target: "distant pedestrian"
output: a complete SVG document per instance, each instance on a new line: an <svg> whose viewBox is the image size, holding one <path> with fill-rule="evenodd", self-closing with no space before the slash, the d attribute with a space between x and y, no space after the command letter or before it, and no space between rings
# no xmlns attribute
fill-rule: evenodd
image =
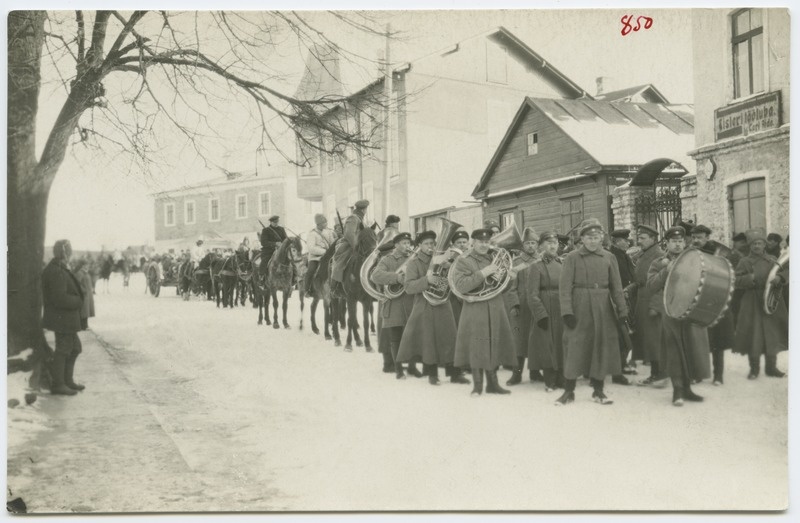
<svg viewBox="0 0 800 523"><path fill-rule="evenodd" d="M70 270L68 265L72 254L72 249L68 240L58 240L53 247L53 258L44 269L41 280L44 306L43 327L55 333L55 349L51 369L52 382L51 389L52 394L73 395L86 387L74 382L73 377L75 362L82 349L81 343L77 333L84 328L81 319L84 297L81 285L76 277Z"/></svg>

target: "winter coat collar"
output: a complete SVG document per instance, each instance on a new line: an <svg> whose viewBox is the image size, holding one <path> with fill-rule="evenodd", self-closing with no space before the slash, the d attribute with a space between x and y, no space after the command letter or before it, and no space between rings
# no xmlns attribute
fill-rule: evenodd
<svg viewBox="0 0 800 523"><path fill-rule="evenodd" d="M423 263L429 263L431 259L431 255L425 254L421 251L419 251L417 255L417 259L418 259Z"/></svg>
<svg viewBox="0 0 800 523"><path fill-rule="evenodd" d="M486 260L491 261L492 259L491 255L487 254L482 255L478 253L473 249L471 249L468 254L468 255L477 260Z"/></svg>
<svg viewBox="0 0 800 523"><path fill-rule="evenodd" d="M585 245L581 245L581 246L578 251L582 256L595 255L602 257L603 253L602 254L603 248L601 247L597 249L597 250L593 252L587 249Z"/></svg>

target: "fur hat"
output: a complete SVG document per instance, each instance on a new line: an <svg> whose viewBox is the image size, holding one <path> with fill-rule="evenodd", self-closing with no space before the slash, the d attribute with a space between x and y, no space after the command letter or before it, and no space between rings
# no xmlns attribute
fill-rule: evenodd
<svg viewBox="0 0 800 523"><path fill-rule="evenodd" d="M523 231L522 235L522 239L523 243L528 241L539 242L539 236L532 227L526 227Z"/></svg>
<svg viewBox="0 0 800 523"><path fill-rule="evenodd" d="M766 241L766 234L764 230L760 228L756 228L746 231L745 233L747 240L748 245L750 245L756 241Z"/></svg>
<svg viewBox="0 0 800 523"><path fill-rule="evenodd" d="M400 222L400 218L395 215L391 214L387 216L385 221L385 225L388 226L392 224L398 223Z"/></svg>
<svg viewBox="0 0 800 523"><path fill-rule="evenodd" d="M437 235L434 231L426 230L419 233L416 237L416 244L419 245L426 239L431 239L435 240Z"/></svg>
<svg viewBox="0 0 800 523"><path fill-rule="evenodd" d="M326 217L322 214L315 214L314 219L316 225L320 225L326 222L327 221Z"/></svg>

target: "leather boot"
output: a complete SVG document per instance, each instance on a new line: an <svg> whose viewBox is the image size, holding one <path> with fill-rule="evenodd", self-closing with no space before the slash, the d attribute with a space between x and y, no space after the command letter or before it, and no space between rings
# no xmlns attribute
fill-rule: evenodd
<svg viewBox="0 0 800 523"><path fill-rule="evenodd" d="M490 371L486 370L487 378L487 383L486 392L496 394L510 394L511 391L504 389L500 386L498 382L497 371L493 370Z"/></svg>
<svg viewBox="0 0 800 523"><path fill-rule="evenodd" d="M777 357L773 355L774 356L765 356L765 375L770 377L783 378L786 374L776 368L776 363Z"/></svg>
<svg viewBox="0 0 800 523"><path fill-rule="evenodd" d="M451 383L462 384L469 384L471 383L462 373L461 369L457 368L450 364L445 367L447 374L450 378Z"/></svg>
<svg viewBox="0 0 800 523"><path fill-rule="evenodd" d="M51 376L52 380L51 387L51 393L61 395L76 395L77 391L65 385L65 362L66 358L63 354L55 353L53 359L51 366Z"/></svg>
<svg viewBox="0 0 800 523"><path fill-rule="evenodd" d="M412 361L408 363L407 368L407 373L412 376L419 378L423 377L425 375L419 371L416 366L416 362Z"/></svg>
<svg viewBox="0 0 800 523"><path fill-rule="evenodd" d="M543 382L544 380L543 376L540 370L536 369L530 369L529 372L529 380L532 382Z"/></svg>
<svg viewBox="0 0 800 523"><path fill-rule="evenodd" d="M684 386L683 392L683 396L686 401L699 402L703 402L703 397L698 395L692 391L688 384Z"/></svg>
<svg viewBox="0 0 800 523"><path fill-rule="evenodd" d="M511 386L521 383L522 378L521 378L524 366L525 358L518 357L518 363L517 367L513 371L512 376L508 381L507 379L506 385Z"/></svg>
<svg viewBox="0 0 800 523"><path fill-rule="evenodd" d="M436 386L440 385L440 381L438 377L438 365L434 364L427 365L423 364L423 368L425 373L428 377L429 383Z"/></svg>
<svg viewBox="0 0 800 523"><path fill-rule="evenodd" d="M678 407L683 406L684 402L683 397L683 387L679 380L673 378L672 381L673 390L673 394L672 405Z"/></svg>
<svg viewBox="0 0 800 523"><path fill-rule="evenodd" d="M573 379L564 379L564 384L565 392L556 400L555 405L558 406L563 406L573 402L575 398L574 393L575 386L577 381Z"/></svg>
<svg viewBox="0 0 800 523"><path fill-rule="evenodd" d="M609 405L613 404L613 400L609 399L604 393L604 381L602 380L592 378L590 381L592 386L594 390L592 396L593 401L600 404L605 405Z"/></svg>
<svg viewBox="0 0 800 523"><path fill-rule="evenodd" d="M476 396L482 394L483 390L483 369L472 369L472 373L474 384L473 391L472 389L471 395Z"/></svg>
<svg viewBox="0 0 800 523"><path fill-rule="evenodd" d="M712 352L713 374L713 385L718 386L723 384L724 358L724 350L720 349Z"/></svg>
<svg viewBox="0 0 800 523"><path fill-rule="evenodd" d="M391 353L388 351L383 352L383 369L382 369L384 373L390 373L395 372L395 367L393 359Z"/></svg>
<svg viewBox="0 0 800 523"><path fill-rule="evenodd" d="M760 356L749 356L750 372L747 377L749 380L753 380L757 378L759 374L760 370Z"/></svg>
<svg viewBox="0 0 800 523"><path fill-rule="evenodd" d="M76 383L73 378L76 360L79 354L74 353L65 359L65 370L64 374L65 378L64 383L70 388L79 391L86 389L84 385Z"/></svg>
<svg viewBox="0 0 800 523"><path fill-rule="evenodd" d="M545 384L545 392L552 392L556 387L556 373L555 369L543 369L543 373Z"/></svg>

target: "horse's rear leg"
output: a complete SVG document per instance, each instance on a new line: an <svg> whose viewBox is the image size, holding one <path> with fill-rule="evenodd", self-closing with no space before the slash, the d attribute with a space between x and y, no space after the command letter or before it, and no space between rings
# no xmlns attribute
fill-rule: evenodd
<svg viewBox="0 0 800 523"><path fill-rule="evenodd" d="M273 325L272 323L274 329L279 329L280 327L278 320L278 309L279 305L278 301L277 292L278 291L275 290L271 291L271 297L273 309Z"/></svg>
<svg viewBox="0 0 800 523"><path fill-rule="evenodd" d="M360 334L360 325L358 321L358 309L359 301L353 301L352 309L349 313L350 319L352 320L352 324L351 329L357 346L360 347L363 345ZM368 329L368 324L365 324L365 329ZM347 308L350 308L349 304Z"/></svg>
<svg viewBox="0 0 800 523"><path fill-rule="evenodd" d="M336 319L339 312L338 310L339 306L336 300L332 300L330 304L330 323L333 330L334 345L337 347L341 345L340 334L337 320Z"/></svg>
<svg viewBox="0 0 800 523"><path fill-rule="evenodd" d="M372 309L372 303L364 304L363 308L364 332L364 345L366 349L366 352L373 352L373 349L371 347L369 334L370 328L369 329L370 321L370 317ZM374 333L374 329L372 332Z"/></svg>
<svg viewBox="0 0 800 523"><path fill-rule="evenodd" d="M282 309L282 313L283 325L285 329L290 329L290 325L288 324L287 317L288 302L290 291L283 291Z"/></svg>
<svg viewBox="0 0 800 523"><path fill-rule="evenodd" d="M269 310L271 299L271 295L269 290L264 289L266 290L262 291L259 306L260 308L263 304L264 314L264 318L267 326L273 325L270 319Z"/></svg>
<svg viewBox="0 0 800 523"><path fill-rule="evenodd" d="M316 295L313 297L310 307L310 320L311 324L312 332L317 335L319 334L319 330L317 326L315 317L316 311L318 305L319 299ZM326 324L325 329L326 336L328 333L328 329Z"/></svg>
<svg viewBox="0 0 800 523"><path fill-rule="evenodd" d="M347 309L347 338L344 351L352 352L352 342L354 335L359 342L358 344L360 347L360 340L358 340L358 334L356 325L356 301L348 299L346 303Z"/></svg>
<svg viewBox="0 0 800 523"><path fill-rule="evenodd" d="M374 319L374 310L373 303L370 303L369 308L370 330L371 333L374 334L376 333L376 329Z"/></svg>
<svg viewBox="0 0 800 523"><path fill-rule="evenodd" d="M300 316L299 329L303 331L304 303L304 299L303 292L301 292L300 294L299 292L300 310Z"/></svg>

